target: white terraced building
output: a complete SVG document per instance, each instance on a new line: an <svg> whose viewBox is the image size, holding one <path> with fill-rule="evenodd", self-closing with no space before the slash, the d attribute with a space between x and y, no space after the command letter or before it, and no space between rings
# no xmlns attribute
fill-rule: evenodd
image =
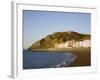
<svg viewBox="0 0 100 80"><path fill-rule="evenodd" d="M91 45L91 41L90 40L86 40L80 41L70 40L72 41L68 41L64 43L59 43L61 44L57 43L55 44L55 48L72 48L85 47L90 47Z"/></svg>

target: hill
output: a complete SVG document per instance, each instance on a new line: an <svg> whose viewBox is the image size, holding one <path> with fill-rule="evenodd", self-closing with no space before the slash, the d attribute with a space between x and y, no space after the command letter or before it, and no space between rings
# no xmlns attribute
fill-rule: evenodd
<svg viewBox="0 0 100 80"><path fill-rule="evenodd" d="M88 34L83 34L76 32L72 31L68 31L66 32L56 32L52 34L48 35L40 40L38 41L37 41L31 45L28 49L29 50L41 49L45 49L54 48L55 44L58 43L64 43L71 40L79 41L86 40L90 40L91 36Z"/></svg>

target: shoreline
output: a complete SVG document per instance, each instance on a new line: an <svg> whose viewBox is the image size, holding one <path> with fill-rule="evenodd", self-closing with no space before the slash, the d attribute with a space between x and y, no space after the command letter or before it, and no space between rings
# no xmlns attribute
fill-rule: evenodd
<svg viewBox="0 0 100 80"><path fill-rule="evenodd" d="M53 48L51 49L39 49L33 50L29 50L27 51L38 52L71 52L78 49L90 49L90 47L88 48L81 47L79 48L68 48L64 49L66 48L62 49L56 49L58 48L54 49Z"/></svg>
<svg viewBox="0 0 100 80"><path fill-rule="evenodd" d="M47 52L45 51L50 52L63 52L72 53L76 55L77 57L75 61L67 66L66 65L66 63L64 67L74 67L85 66L91 66L91 48L69 48L65 49L58 49L60 50L54 49L47 49L49 50L45 49L31 50L28 51L39 52Z"/></svg>

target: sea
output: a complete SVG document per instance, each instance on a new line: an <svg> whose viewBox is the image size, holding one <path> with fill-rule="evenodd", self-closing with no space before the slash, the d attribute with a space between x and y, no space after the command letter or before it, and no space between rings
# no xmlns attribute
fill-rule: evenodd
<svg viewBox="0 0 100 80"><path fill-rule="evenodd" d="M74 62L77 56L76 55L72 53L63 52L59 51L61 52L57 51L35 51L23 50L23 69L33 69L48 68L55 68L66 67L70 65L70 64Z"/></svg>

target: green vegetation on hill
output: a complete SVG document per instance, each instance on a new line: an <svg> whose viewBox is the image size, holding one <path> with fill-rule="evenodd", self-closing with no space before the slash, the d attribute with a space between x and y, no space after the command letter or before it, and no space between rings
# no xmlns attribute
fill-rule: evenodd
<svg viewBox="0 0 100 80"><path fill-rule="evenodd" d="M88 34L83 34L71 31L67 31L69 32L56 32L50 35L49 35L38 41L37 41L31 45L28 49L29 50L42 49L54 48L55 43L63 43L71 40L80 41L90 39L90 35Z"/></svg>

